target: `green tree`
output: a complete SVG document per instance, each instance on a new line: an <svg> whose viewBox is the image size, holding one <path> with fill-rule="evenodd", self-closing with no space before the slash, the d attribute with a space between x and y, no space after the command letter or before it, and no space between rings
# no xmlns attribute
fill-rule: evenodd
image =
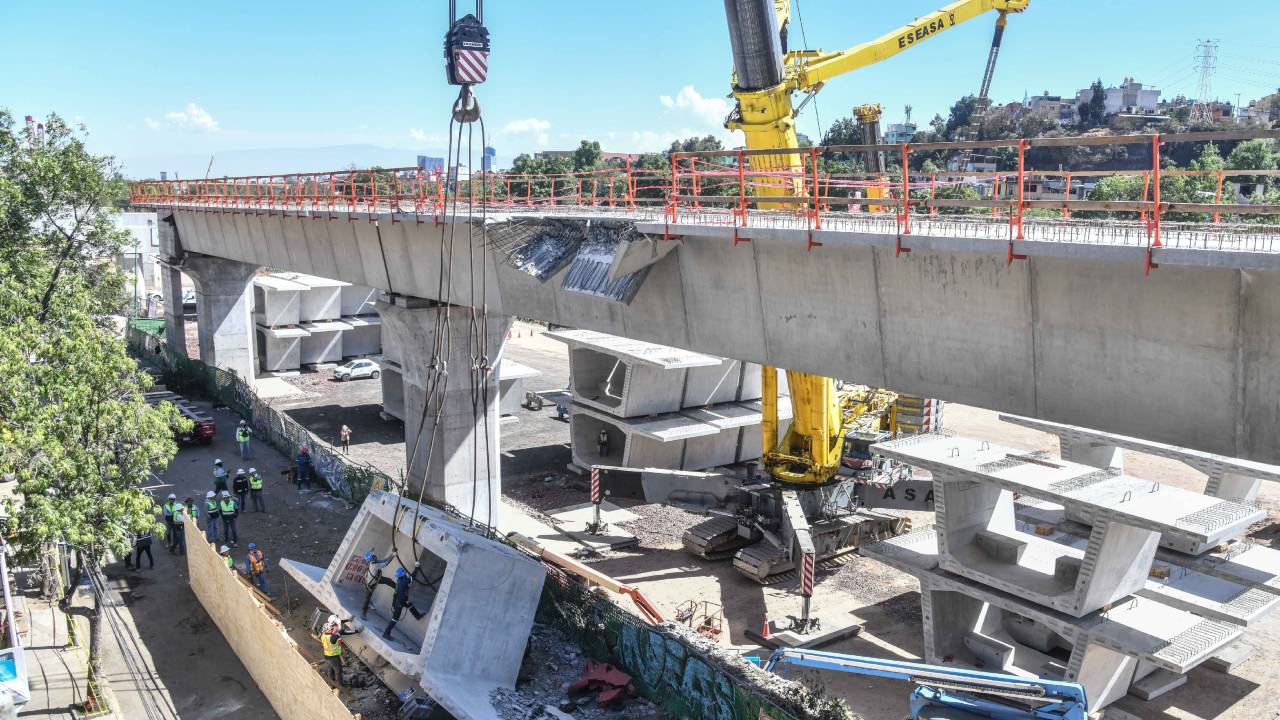
<svg viewBox="0 0 1280 720"><path fill-rule="evenodd" d="M0 371L0 474L15 477L22 504L8 507L20 561L31 561L47 542L66 541L78 556L77 572L95 572L111 552L126 552L135 532L158 529L157 509L139 485L174 455L173 429L184 424L171 404L152 409L140 394L148 381L127 354L109 316L123 305L123 281L113 263L103 261L121 252L129 236L114 227L112 203L120 184L110 159L89 154L80 138L56 115L48 117L44 141L15 126L11 114L0 109ZM90 663L95 672L99 663L100 603L90 613Z"/></svg>
<svg viewBox="0 0 1280 720"><path fill-rule="evenodd" d="M1234 169L1261 170L1272 170L1277 168L1280 163L1280 154L1277 153L1274 139L1255 139L1240 143L1234 148L1227 159L1227 165ZM1246 195L1252 195L1254 188L1258 188L1265 194L1267 185L1266 176L1247 176L1235 178L1237 181L1252 187L1242 188Z"/></svg>
<svg viewBox="0 0 1280 720"><path fill-rule="evenodd" d="M597 170L604 167L604 157L599 141L590 141L583 139L573 154L573 171L578 172Z"/></svg>
<svg viewBox="0 0 1280 720"><path fill-rule="evenodd" d="M956 140L957 131L970 125L974 114L981 105L981 101L975 95L966 95L955 102L951 107L942 133L946 140Z"/></svg>
<svg viewBox="0 0 1280 720"><path fill-rule="evenodd" d="M1106 108L1105 104L1106 92L1102 82L1099 77L1090 87L1091 92L1089 100L1080 103L1077 108L1082 129L1090 129L1104 125L1106 118Z"/></svg>

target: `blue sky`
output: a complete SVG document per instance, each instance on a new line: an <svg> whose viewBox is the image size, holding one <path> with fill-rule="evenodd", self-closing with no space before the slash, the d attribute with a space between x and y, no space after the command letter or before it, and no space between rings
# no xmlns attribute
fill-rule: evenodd
<svg viewBox="0 0 1280 720"><path fill-rule="evenodd" d="M212 173L320 170L344 157L384 154L409 166L415 153L441 154L454 90L445 84L440 53L448 6L443 0L365 3L274 0L246 3L49 1L8 3L0 30L0 103L19 116L54 111L87 124L93 150L121 157L130 175L153 176L162 168L202 174L210 154L227 157ZM572 147L583 137L599 139L608 151L656 151L681 135L714 133L738 144L719 124L727 108L731 57L721 0L488 0L486 20L494 38L489 81L477 91L501 165L519 152ZM1028 12L1011 20L991 94L996 101L1020 100L1026 92L1073 93L1097 77L1112 85L1127 75L1159 86L1166 96L1195 93L1194 52L1199 37L1222 40L1213 94L1225 100L1254 98L1280 87L1280 1L1252 0L1210 4L1188 0L1033 0ZM881 102L888 122L900 120L905 103L922 123L979 84L995 16L988 14L882 63L833 80L801 117L801 131L813 136L856 103ZM792 48L802 45L800 16L810 48L837 49L876 37L944 4L944 0L793 0ZM363 146L308 155L300 149Z"/></svg>

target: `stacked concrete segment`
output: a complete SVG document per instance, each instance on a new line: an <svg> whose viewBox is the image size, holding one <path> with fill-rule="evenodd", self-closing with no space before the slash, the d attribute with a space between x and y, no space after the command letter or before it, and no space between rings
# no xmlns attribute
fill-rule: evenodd
<svg viewBox="0 0 1280 720"><path fill-rule="evenodd" d="M345 282L296 273L273 273L256 276L253 281L258 363L261 370L273 372L297 370L300 366L336 363L346 358L376 355L381 352L381 323L373 303L375 290Z"/></svg>
<svg viewBox="0 0 1280 720"><path fill-rule="evenodd" d="M1255 507L1132 478L1113 468L1101 469L1036 453L1026 453L980 441L934 433L878 444L876 453L932 472L938 525L864 548L865 553L921 578L927 659L931 662L955 661L1008 671L1074 679L1086 685L1093 710L1107 705L1133 687L1149 694L1184 681L1183 675L1239 638L1242 627L1256 621L1279 603L1262 578L1243 582L1195 569L1162 569L1156 554L1162 535L1188 546L1216 546L1266 515ZM1014 493L1049 507L1058 506L1090 515L1095 524L1076 535L1017 518ZM1165 582L1152 581L1151 574L1164 575ZM1062 663L1059 650L1070 653Z"/></svg>
<svg viewBox="0 0 1280 720"><path fill-rule="evenodd" d="M757 459L762 451L761 368L757 365L587 330L560 330L546 335L568 344L570 363L570 422L574 463L584 467L598 464L681 470L698 470ZM780 420L788 422L792 414L789 400L782 398L779 409ZM602 431L609 439L606 455L601 454L598 442Z"/></svg>
<svg viewBox="0 0 1280 720"><path fill-rule="evenodd" d="M279 565L335 615L360 619L365 600L363 554L371 550L380 558L393 557L383 574L391 578L400 566L422 579L411 587L410 599L425 616L418 620L408 613L403 614L388 639L381 637L391 615L391 588L382 585L375 588L362 632L343 641L393 689L422 691L460 720L489 719L495 715L488 699L493 688L514 688L546 573L539 563L512 548L485 537L440 510L391 493L374 490L366 499L328 567L322 568L283 558Z"/></svg>

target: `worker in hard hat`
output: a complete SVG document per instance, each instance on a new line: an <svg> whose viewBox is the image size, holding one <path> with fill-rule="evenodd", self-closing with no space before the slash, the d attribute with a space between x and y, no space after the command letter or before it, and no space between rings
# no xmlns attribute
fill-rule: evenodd
<svg viewBox="0 0 1280 720"><path fill-rule="evenodd" d="M220 519L220 506L215 492L212 490L206 492L205 498L206 518L206 527L205 529L206 541L212 544L218 542L218 527Z"/></svg>
<svg viewBox="0 0 1280 720"><path fill-rule="evenodd" d="M365 596L361 612L362 619L367 619L367 613L371 603L372 596L378 585L385 584L394 589L395 585L392 581L383 577L383 568L394 558L390 555L384 559L379 560L372 551L367 551L364 556L367 566L364 579Z"/></svg>
<svg viewBox="0 0 1280 720"><path fill-rule="evenodd" d="M173 513L174 537L176 548L180 554L186 556L186 543L185 530L187 526L197 527L196 522L199 516L199 511L192 498L188 497L183 504L177 507Z"/></svg>
<svg viewBox="0 0 1280 720"><path fill-rule="evenodd" d="M219 549L219 555L222 557L225 564L228 569L234 572L235 570L235 564L230 552L230 547L224 544Z"/></svg>
<svg viewBox="0 0 1280 720"><path fill-rule="evenodd" d="M250 438L252 434L252 429L248 426L246 421L241 419L236 429L235 436L239 447L241 459L246 460L250 458Z"/></svg>
<svg viewBox="0 0 1280 720"><path fill-rule="evenodd" d="M606 429L602 428L599 432L597 440L598 453L601 458L605 458L608 457L610 440L609 435Z"/></svg>
<svg viewBox="0 0 1280 720"><path fill-rule="evenodd" d="M264 490L264 483L263 479L255 467L250 467L248 473L247 481L250 495L255 513L260 512L266 512L265 507L265 502L263 494Z"/></svg>
<svg viewBox="0 0 1280 720"><path fill-rule="evenodd" d="M239 509L235 500L227 490L223 490L220 496L219 507L223 529L223 540L233 547L238 547L238 535L236 527L236 521Z"/></svg>
<svg viewBox="0 0 1280 720"><path fill-rule="evenodd" d="M257 586L264 594L268 593L265 582L265 576L268 571L265 555L261 549L253 542L248 545L249 551L245 559L245 573Z"/></svg>
<svg viewBox="0 0 1280 720"><path fill-rule="evenodd" d="M227 471L223 465L223 461L220 459L215 459L213 472L214 492L219 493L228 489L228 484Z"/></svg>
<svg viewBox="0 0 1280 720"><path fill-rule="evenodd" d="M311 456L309 447L303 445L300 449L295 458L296 471L299 490L310 487L312 477L313 461Z"/></svg>
<svg viewBox="0 0 1280 720"><path fill-rule="evenodd" d="M422 619L426 615L416 608L408 597L413 582L408 571L403 566L396 569L395 589L392 601L392 619L381 636L385 639L390 640L391 633L398 621L404 609L408 609L415 619Z"/></svg>
<svg viewBox="0 0 1280 720"><path fill-rule="evenodd" d="M239 508L243 510L247 507L247 498L249 490L248 476L244 468L238 468L232 482L232 492L235 494Z"/></svg>
<svg viewBox="0 0 1280 720"><path fill-rule="evenodd" d="M167 549L172 553L174 551L176 544L174 525L174 513L180 507L180 503L178 503L176 494L170 493L162 506L163 518L166 530Z"/></svg>
<svg viewBox="0 0 1280 720"><path fill-rule="evenodd" d="M330 615L321 630L320 638L324 655L328 665L330 675L338 686L344 687L342 655L343 651L342 636L360 633L360 625L349 630L343 627L352 620L342 621L335 615Z"/></svg>

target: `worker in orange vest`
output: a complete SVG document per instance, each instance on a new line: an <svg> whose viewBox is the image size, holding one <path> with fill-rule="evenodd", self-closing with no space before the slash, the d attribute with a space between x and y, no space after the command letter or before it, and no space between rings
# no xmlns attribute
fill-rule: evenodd
<svg viewBox="0 0 1280 720"><path fill-rule="evenodd" d="M248 547L249 551L245 559L245 575L251 579L264 594L268 594L265 583L265 576L268 570L264 553L255 543L250 543Z"/></svg>

